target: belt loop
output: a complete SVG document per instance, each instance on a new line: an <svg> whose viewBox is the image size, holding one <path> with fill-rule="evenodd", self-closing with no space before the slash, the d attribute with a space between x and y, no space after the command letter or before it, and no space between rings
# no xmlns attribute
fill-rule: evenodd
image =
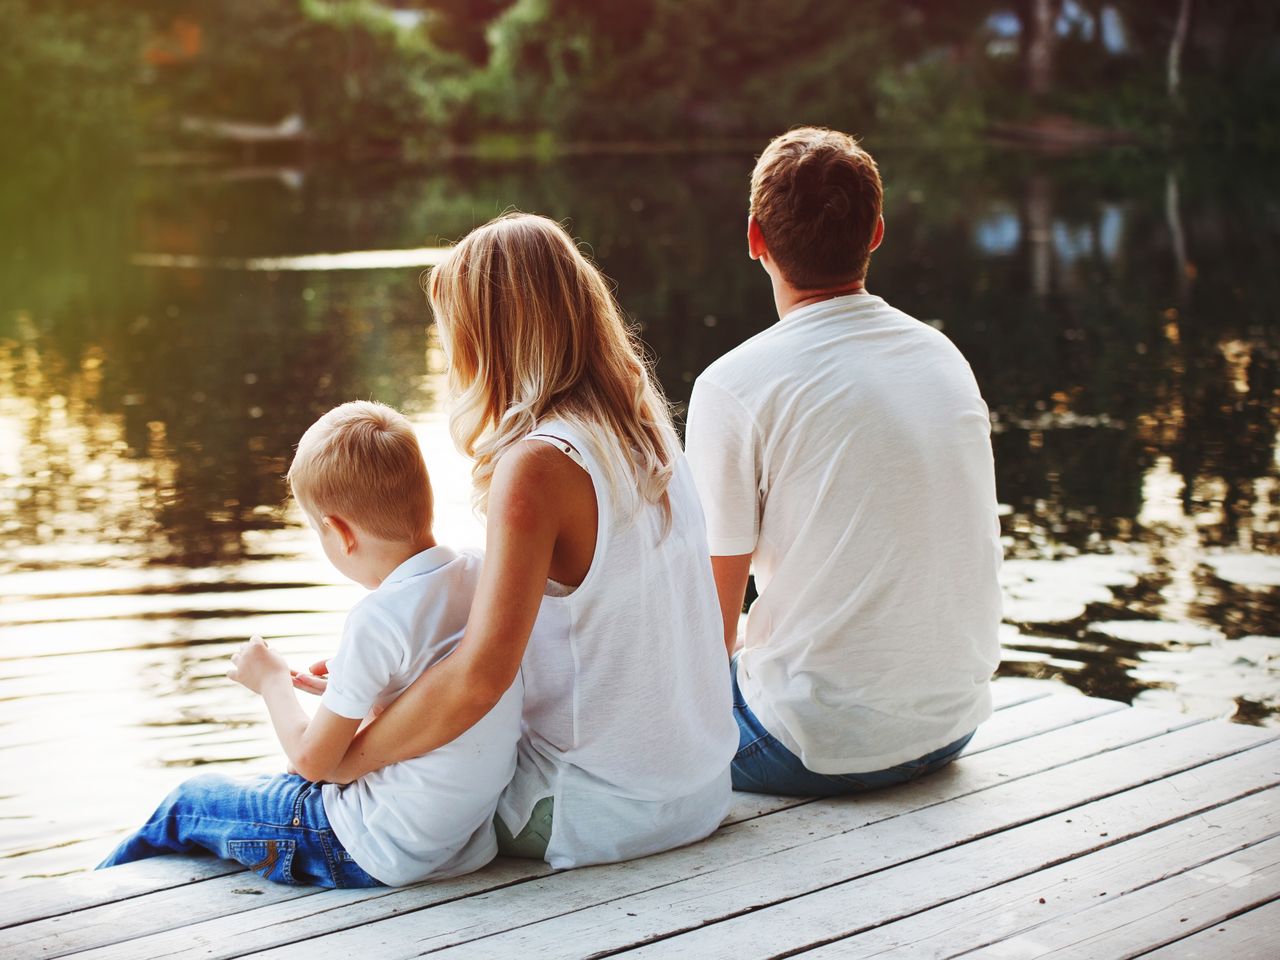
<svg viewBox="0 0 1280 960"><path fill-rule="evenodd" d="M306 797L315 786L313 782L307 781L299 791L295 799L293 811L292 825L299 828L302 824L302 813Z"/></svg>

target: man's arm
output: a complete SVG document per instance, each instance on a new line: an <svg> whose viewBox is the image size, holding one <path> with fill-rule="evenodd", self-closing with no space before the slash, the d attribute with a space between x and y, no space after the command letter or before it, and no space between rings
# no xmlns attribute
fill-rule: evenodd
<svg viewBox="0 0 1280 960"><path fill-rule="evenodd" d="M732 556L712 556L711 560L724 626L724 641L728 655L732 658L737 642L737 633L742 611L750 569L751 553Z"/></svg>
<svg viewBox="0 0 1280 960"><path fill-rule="evenodd" d="M362 721L341 717L320 705L314 718L309 719L297 701L288 664L259 637L254 637L235 655L228 676L261 695L266 703L273 727L292 769L308 780L318 781L327 779L341 761Z"/></svg>
<svg viewBox="0 0 1280 960"><path fill-rule="evenodd" d="M757 543L761 517L761 487L760 438L754 420L739 401L720 387L701 378L695 384L687 416L686 454L706 516L708 545L723 620L725 649L733 656L750 569L751 557Z"/></svg>

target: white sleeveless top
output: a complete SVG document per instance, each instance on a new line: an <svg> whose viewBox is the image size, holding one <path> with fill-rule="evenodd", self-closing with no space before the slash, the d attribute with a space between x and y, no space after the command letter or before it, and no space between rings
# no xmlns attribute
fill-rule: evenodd
<svg viewBox="0 0 1280 960"><path fill-rule="evenodd" d="M669 489L673 524L664 537L662 508L642 502L630 487L619 503L609 495L609 476L600 458L617 455L569 424L557 420L540 423L537 430L570 443L596 488L598 529L592 564L582 584L564 596L544 596L521 667L526 692L516 774L499 802L498 813L513 835L522 831L539 799L554 798L552 832L545 857L553 867L564 868L639 857L700 839L714 831L728 811L731 787L728 767L738 744L718 602L707 547L704 518L688 466L680 454ZM625 485L631 469L619 462L613 472Z"/></svg>

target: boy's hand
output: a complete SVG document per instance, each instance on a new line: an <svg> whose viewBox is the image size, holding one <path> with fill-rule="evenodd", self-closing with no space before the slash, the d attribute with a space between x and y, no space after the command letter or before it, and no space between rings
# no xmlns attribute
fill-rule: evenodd
<svg viewBox="0 0 1280 960"><path fill-rule="evenodd" d="M293 685L296 689L319 696L324 694L327 688L328 676L328 660L320 660L308 667L309 673L290 670Z"/></svg>
<svg viewBox="0 0 1280 960"><path fill-rule="evenodd" d="M231 657L232 665L227 672L228 677L255 692L261 694L266 681L273 675L281 673L287 677L289 673L288 664L280 655L271 650L260 636L255 636Z"/></svg>

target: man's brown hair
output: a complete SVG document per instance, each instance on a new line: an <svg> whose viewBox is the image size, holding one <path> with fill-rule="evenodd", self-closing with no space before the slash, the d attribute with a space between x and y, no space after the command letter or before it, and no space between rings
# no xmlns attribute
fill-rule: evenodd
<svg viewBox="0 0 1280 960"><path fill-rule="evenodd" d="M751 177L750 213L757 221L771 255L786 280L797 289L817 289L866 278L871 244L882 209L882 186L875 160L847 134L823 128L801 127L773 139L757 161Z"/></svg>

